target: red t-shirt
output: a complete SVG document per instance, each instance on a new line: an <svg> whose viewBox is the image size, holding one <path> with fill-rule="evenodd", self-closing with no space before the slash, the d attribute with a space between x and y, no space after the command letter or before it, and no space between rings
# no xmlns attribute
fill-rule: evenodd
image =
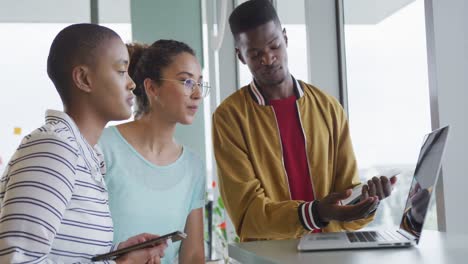
<svg viewBox="0 0 468 264"><path fill-rule="evenodd" d="M306 152L305 140L296 104L296 96L292 96L284 99L271 100L270 103L274 110L278 125L281 139L284 163L289 183L289 186L292 200L314 201L314 197Z"/></svg>

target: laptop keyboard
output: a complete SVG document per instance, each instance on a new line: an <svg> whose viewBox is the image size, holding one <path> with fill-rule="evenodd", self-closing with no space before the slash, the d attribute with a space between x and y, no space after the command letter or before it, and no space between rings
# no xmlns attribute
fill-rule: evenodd
<svg viewBox="0 0 468 264"><path fill-rule="evenodd" d="M361 231L359 232L347 232L346 234L348 238L348 239L351 243L380 242L387 242L389 241L398 239L395 234L392 234L392 232L387 232L365 231Z"/></svg>

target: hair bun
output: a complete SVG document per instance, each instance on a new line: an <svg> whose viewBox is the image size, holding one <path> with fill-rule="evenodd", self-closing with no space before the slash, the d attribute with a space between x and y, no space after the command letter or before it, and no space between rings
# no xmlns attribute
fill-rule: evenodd
<svg viewBox="0 0 468 264"><path fill-rule="evenodd" d="M136 72L135 71L137 67L136 66L145 50L147 50L148 46L147 44L143 44L135 42L133 43L126 44L130 59L130 63L128 68L128 72L131 78L134 79L135 77Z"/></svg>

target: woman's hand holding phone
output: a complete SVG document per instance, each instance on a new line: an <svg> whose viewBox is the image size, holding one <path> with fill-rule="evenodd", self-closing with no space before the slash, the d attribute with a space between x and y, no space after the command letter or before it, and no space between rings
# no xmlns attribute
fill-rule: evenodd
<svg viewBox="0 0 468 264"><path fill-rule="evenodd" d="M136 250L130 252L123 255L119 257L115 260L117 264L138 263L144 263L157 264L161 263L161 259L164 255L164 250L168 247L165 239L164 242L157 245L153 247L149 247ZM119 244L118 249L126 248L135 245L140 244L149 240L154 239L160 236L147 233L143 233L136 236L134 236Z"/></svg>

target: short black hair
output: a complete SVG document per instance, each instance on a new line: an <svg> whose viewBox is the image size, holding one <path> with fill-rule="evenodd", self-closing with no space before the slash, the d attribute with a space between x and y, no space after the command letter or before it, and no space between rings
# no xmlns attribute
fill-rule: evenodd
<svg viewBox="0 0 468 264"><path fill-rule="evenodd" d="M101 45L106 41L113 38L120 38L116 32L108 28L95 24L83 23L69 26L60 31L53 41L51 45L47 61L47 74L54 84L62 100L65 105L71 101L70 94L70 89L72 82L72 71L74 67L80 64L94 65L95 61L98 56L97 49Z"/></svg>
<svg viewBox="0 0 468 264"><path fill-rule="evenodd" d="M195 56L195 53L193 49L185 43L178 41L161 39L148 46L149 45L134 43L126 45L130 55L130 63L128 71L130 76L134 81L137 87L132 91L135 94L137 103L134 115L136 119L149 112L150 108L148 96L146 94L144 86L144 79L149 78L161 85L162 71L172 64L176 56L184 52Z"/></svg>
<svg viewBox="0 0 468 264"><path fill-rule="evenodd" d="M231 31L235 38L239 33L241 33L253 29L259 26L267 23L273 20L278 26L282 26L281 25L279 18L275 9L272 4L269 0L249 0L236 7L231 14L229 18L229 22Z"/></svg>

